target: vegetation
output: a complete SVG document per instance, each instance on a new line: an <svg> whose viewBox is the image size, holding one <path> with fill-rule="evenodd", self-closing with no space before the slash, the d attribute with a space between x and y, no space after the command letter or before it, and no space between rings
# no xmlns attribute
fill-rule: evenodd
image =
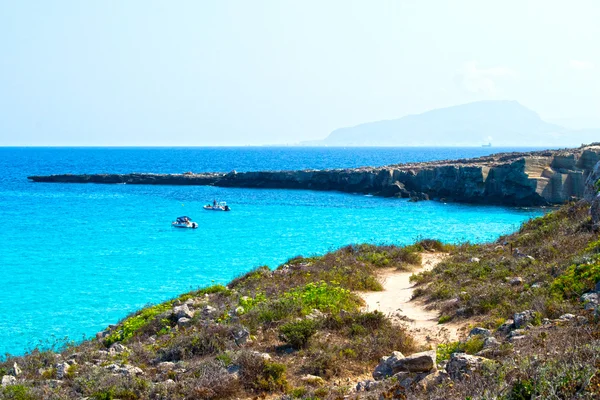
<svg viewBox="0 0 600 400"><path fill-rule="evenodd" d="M451 256L430 271L412 278L419 288L414 294L430 302L438 302L442 317L440 322L483 315L486 327L496 328L499 321L510 318L514 313L529 309L539 312L541 318L556 318L562 314L575 311L579 306L576 301L579 295L592 288L600 276L597 248L592 245L597 239L597 235L593 232L589 215L589 205L582 202L567 205L544 216L527 222L516 233L499 238L496 242L480 245L464 244L452 252Z"/></svg>

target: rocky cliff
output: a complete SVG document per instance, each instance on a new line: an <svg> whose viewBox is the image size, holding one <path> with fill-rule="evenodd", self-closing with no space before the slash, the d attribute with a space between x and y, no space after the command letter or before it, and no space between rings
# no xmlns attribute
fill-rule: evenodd
<svg viewBox="0 0 600 400"><path fill-rule="evenodd" d="M212 185L224 187L269 188L322 190L333 190L356 193L367 193L388 197L400 197L418 199L434 198L460 202L529 206L559 204L569 200L583 197L587 179L594 167L600 160L600 142L574 149L553 150L519 153L505 153L471 159L402 164L383 167L367 167L351 169L289 171L272 171L216 173L154 174L110 174L30 176L31 181L40 182L157 184L166 185Z"/></svg>

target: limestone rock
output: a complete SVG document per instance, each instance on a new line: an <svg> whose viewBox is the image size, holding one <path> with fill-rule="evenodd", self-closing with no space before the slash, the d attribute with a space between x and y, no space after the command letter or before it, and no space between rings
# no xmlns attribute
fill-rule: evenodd
<svg viewBox="0 0 600 400"><path fill-rule="evenodd" d="M491 336L491 331L487 329L480 327L474 327L469 333L469 337L478 335L480 336L487 337Z"/></svg>
<svg viewBox="0 0 600 400"><path fill-rule="evenodd" d="M157 364L157 369L162 372L169 371L175 368L175 363L173 362L159 362L161 363Z"/></svg>
<svg viewBox="0 0 600 400"><path fill-rule="evenodd" d="M109 330L106 330L96 333L96 338L97 340L101 340L110 335L110 331Z"/></svg>
<svg viewBox="0 0 600 400"><path fill-rule="evenodd" d="M113 343L115 344L111 345L108 351L109 353L109 355L113 355L120 354L124 352L129 352L129 349L125 346L120 343Z"/></svg>
<svg viewBox="0 0 600 400"><path fill-rule="evenodd" d="M379 363L372 374L374 379L379 380L393 375L394 373L392 365L405 357L401 352L395 351L389 356L385 356L381 358Z"/></svg>
<svg viewBox="0 0 600 400"><path fill-rule="evenodd" d="M180 327L185 327L190 325L192 320L190 318L182 317L177 320L177 325Z"/></svg>
<svg viewBox="0 0 600 400"><path fill-rule="evenodd" d="M127 364L120 365L116 364L111 364L107 366L104 368L114 373L121 374L127 376L135 376L144 375L144 372L138 367L137 367Z"/></svg>
<svg viewBox="0 0 600 400"><path fill-rule="evenodd" d="M202 316L206 318L210 318L216 315L217 311L217 309L209 305L206 305L202 310Z"/></svg>
<svg viewBox="0 0 600 400"><path fill-rule="evenodd" d="M56 375L57 379L61 380L64 379L70 367L70 364L66 362L61 362L63 363L58 363L56 366Z"/></svg>
<svg viewBox="0 0 600 400"><path fill-rule="evenodd" d="M13 375L13 376L17 377L22 374L22 371L16 362L12 365L14 366L9 370L9 375Z"/></svg>
<svg viewBox="0 0 600 400"><path fill-rule="evenodd" d="M426 351L424 352L416 353L406 357L396 360L390 362L393 372L395 373L403 371L412 372L428 372L436 368L436 351Z"/></svg>
<svg viewBox="0 0 600 400"><path fill-rule="evenodd" d="M500 332L507 334L508 333L515 327L514 325L514 321L511 319L508 320L497 328L497 331Z"/></svg>
<svg viewBox="0 0 600 400"><path fill-rule="evenodd" d="M365 381L358 382L358 383L355 388L356 393L357 392L367 392L375 390L380 387L382 386L382 382L373 381L371 380L363 380Z"/></svg>
<svg viewBox="0 0 600 400"><path fill-rule="evenodd" d="M523 278L519 277L514 277L509 280L509 284L512 286L518 286L523 284Z"/></svg>
<svg viewBox="0 0 600 400"><path fill-rule="evenodd" d="M490 348L497 347L501 344L500 343L495 337L491 336L490 337L486 337L486 338L484 341L483 348L485 349Z"/></svg>
<svg viewBox="0 0 600 400"><path fill-rule="evenodd" d="M187 304L182 304L184 305L177 306L173 308L173 313L176 317L178 319L182 318L186 318L190 319L193 318L194 314L189 308Z"/></svg>
<svg viewBox="0 0 600 400"><path fill-rule="evenodd" d="M428 392L432 390L437 386L441 384L445 381L450 379L449 374L445 371L435 371L434 373L428 374L418 381L417 386L421 389Z"/></svg>
<svg viewBox="0 0 600 400"><path fill-rule="evenodd" d="M484 363L491 360L482 357L470 355L463 353L453 353L446 367L446 370L451 379L456 380L462 379L465 375L469 375L474 371L481 369Z"/></svg>
<svg viewBox="0 0 600 400"><path fill-rule="evenodd" d="M252 354L257 357L261 358L266 361L271 360L272 358L268 353L264 353L257 351L252 351Z"/></svg>
<svg viewBox="0 0 600 400"><path fill-rule="evenodd" d="M535 317L535 312L532 310L525 310L525 311L518 313L514 314L513 318L514 320L514 324L517 329L527 326L529 324L534 321Z"/></svg>
<svg viewBox="0 0 600 400"><path fill-rule="evenodd" d="M564 314L559 317L560 320L564 320L566 321L571 320L576 318L577 317L573 314L569 313L565 314Z"/></svg>
<svg viewBox="0 0 600 400"><path fill-rule="evenodd" d="M590 172L587 179L585 183L584 193L584 197L587 201L591 202L597 197L598 191L597 183L600 179L600 162L598 162L593 168Z"/></svg>
<svg viewBox="0 0 600 400"><path fill-rule="evenodd" d="M2 387L5 387L11 385L15 385L17 382L17 378L11 375L3 375L1 383Z"/></svg>
<svg viewBox="0 0 600 400"><path fill-rule="evenodd" d="M243 327L234 332L234 336L233 336L235 343L239 346L244 344L248 341L250 334L249 330Z"/></svg>
<svg viewBox="0 0 600 400"><path fill-rule="evenodd" d="M301 377L301 381L302 381L307 384L315 386L320 386L324 384L326 382L321 377L313 375L308 374Z"/></svg>

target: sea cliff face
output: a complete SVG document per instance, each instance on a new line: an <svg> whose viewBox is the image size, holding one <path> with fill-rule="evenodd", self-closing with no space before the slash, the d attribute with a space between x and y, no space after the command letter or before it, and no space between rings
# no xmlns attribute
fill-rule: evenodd
<svg viewBox="0 0 600 400"><path fill-rule="evenodd" d="M416 200L432 198L458 202L530 206L557 204L583 197L587 180L595 165L600 159L600 143L574 149L554 150L520 153L506 153L471 159L402 164L383 167L367 167L350 169L286 171L269 171L217 173L154 174L110 174L33 176L28 178L36 182L156 184L165 185L212 185L226 187L332 190L355 193L367 193L381 196L411 198Z"/></svg>

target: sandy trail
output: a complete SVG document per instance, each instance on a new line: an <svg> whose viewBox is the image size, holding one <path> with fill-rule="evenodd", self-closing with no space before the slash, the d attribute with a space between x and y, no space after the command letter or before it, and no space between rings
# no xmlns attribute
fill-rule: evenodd
<svg viewBox="0 0 600 400"><path fill-rule="evenodd" d="M391 317L394 322L407 324L417 340L424 344L434 344L458 340L461 335L460 331L464 328L464 324L457 324L447 323L442 325L438 325L439 313L435 310L428 310L422 302L417 300L410 301L415 287L410 282L411 275L432 269L448 255L444 253L422 253L422 265L411 272L391 270L386 270L380 274L379 278L385 290L379 292L366 292L360 293L366 304L363 310L368 311L378 310Z"/></svg>

